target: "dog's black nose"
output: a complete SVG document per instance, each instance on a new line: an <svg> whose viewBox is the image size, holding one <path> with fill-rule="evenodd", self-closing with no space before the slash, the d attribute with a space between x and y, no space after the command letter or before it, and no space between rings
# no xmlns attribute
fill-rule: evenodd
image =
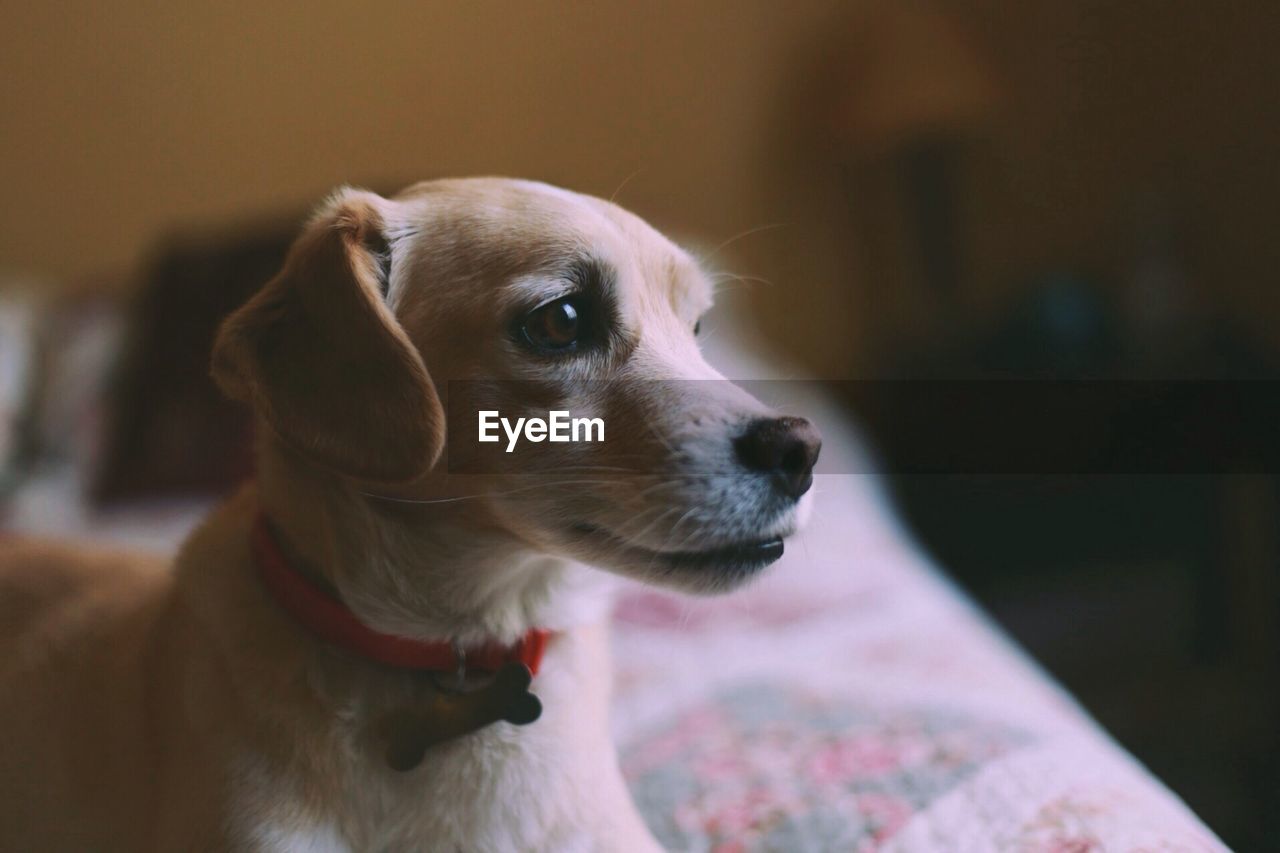
<svg viewBox="0 0 1280 853"><path fill-rule="evenodd" d="M793 499L799 499L812 485L812 471L821 450L821 438L817 429L806 419L795 417L757 419L749 424L745 432L734 440L734 447L739 460L749 469L773 474L778 488Z"/></svg>

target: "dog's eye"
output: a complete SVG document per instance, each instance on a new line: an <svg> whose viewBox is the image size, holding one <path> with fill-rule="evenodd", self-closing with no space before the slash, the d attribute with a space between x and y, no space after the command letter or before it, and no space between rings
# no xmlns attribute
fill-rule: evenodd
<svg viewBox="0 0 1280 853"><path fill-rule="evenodd" d="M696 336L700 334L701 325L701 321L699 320L695 322L693 330L693 334Z"/></svg>
<svg viewBox="0 0 1280 853"><path fill-rule="evenodd" d="M540 348L551 350L566 350L575 347L580 341L585 331L582 306L578 297L571 296L562 298L546 304L536 309L528 315L524 322L523 331L529 342Z"/></svg>

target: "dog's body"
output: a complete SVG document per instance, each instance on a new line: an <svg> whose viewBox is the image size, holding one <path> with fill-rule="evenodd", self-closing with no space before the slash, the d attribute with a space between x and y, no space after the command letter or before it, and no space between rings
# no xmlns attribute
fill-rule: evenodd
<svg viewBox="0 0 1280 853"><path fill-rule="evenodd" d="M0 561L4 662L0 712L9 743L2 749L5 797L0 802L0 848L18 850L396 850L645 849L647 836L629 801L613 759L607 720L608 673L602 607L588 603L573 616L582 623L556 634L535 685L546 711L528 730L495 725L433 750L422 770L403 775L388 768L370 738L369 721L408 690L410 675L339 654L300 632L264 593L252 564L247 535L259 501L251 487L211 517L183 548L176 576L156 562L98 557L63 547L31 544L7 549Z"/></svg>
<svg viewBox="0 0 1280 853"><path fill-rule="evenodd" d="M171 570L156 561L97 556L52 545L10 544L0 554L0 848L17 850L656 850L627 793L609 737L606 635L610 576L585 564L693 590L726 589L775 559L796 521L818 445L798 419L774 419L743 394L669 404L659 446L627 433L611 458L573 456L598 449L558 448L542 459L569 479L551 481L527 460L521 472L464 479L464 495L437 463L446 440L437 389L444 378L537 378L580 406L610 412L644 410L643 391L582 391L577 360L594 358L593 369L641 379L716 378L690 343L692 326L710 299L695 267L646 225L607 204L539 185L489 180L429 184L393 201L350 191L331 202L300 240L284 272L226 324L215 351L214 374L229 392L252 403L261 418L258 478L189 537ZM545 711L531 726L497 723L430 749L421 765L405 773L388 767L378 721L424 697L421 674L374 663L310 635L269 595L257 573L249 532L259 516L269 517L293 561L339 598L362 623L404 637L510 644L533 627L553 631L534 689ZM658 484L608 475L622 459L651 460ZM599 318L595 334L584 331L590 310ZM515 317L521 341L503 338Z"/></svg>

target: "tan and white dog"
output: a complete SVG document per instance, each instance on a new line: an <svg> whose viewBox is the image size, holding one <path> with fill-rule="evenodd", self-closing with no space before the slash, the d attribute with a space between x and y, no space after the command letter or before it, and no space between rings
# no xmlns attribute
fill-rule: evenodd
<svg viewBox="0 0 1280 853"><path fill-rule="evenodd" d="M700 593L732 588L775 560L802 516L820 441L806 420L778 417L748 395L720 380L699 354L694 329L712 299L707 279L690 257L636 217L606 202L536 183L497 178L425 182L392 199L343 189L324 204L295 244L282 272L225 322L214 348L213 373L226 392L251 404L260 420L257 479L206 520L182 547L175 564L19 541L0 546L0 850L313 850L562 851L658 849L624 788L608 726L609 669L605 628L615 574ZM495 722L435 745L405 767L388 766L385 720L444 696L440 679L369 657L300 621L297 602L266 584L253 533L265 522L299 582L321 591L366 631L425 648L513 647L534 628L550 633L532 689L542 702L542 717L527 725ZM452 474L444 456L475 437L445 428L449 380L516 380L512 411L559 409L597 414L609 430L605 443L538 444L481 473ZM492 675L468 671L457 686L461 696L484 690Z"/></svg>

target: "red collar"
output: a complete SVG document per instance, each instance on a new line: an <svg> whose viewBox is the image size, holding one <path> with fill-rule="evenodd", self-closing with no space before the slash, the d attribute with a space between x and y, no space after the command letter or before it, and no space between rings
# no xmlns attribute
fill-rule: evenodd
<svg viewBox="0 0 1280 853"><path fill-rule="evenodd" d="M398 668L456 673L461 663L452 643L445 641L425 641L377 632L360 622L340 600L316 585L293 567L281 548L265 516L260 514L255 521L250 538L255 565L265 586L279 606L317 637L380 663ZM493 644L463 650L466 669L494 671L507 662L524 663L535 676L539 669L550 631L532 628L518 643L509 647Z"/></svg>

